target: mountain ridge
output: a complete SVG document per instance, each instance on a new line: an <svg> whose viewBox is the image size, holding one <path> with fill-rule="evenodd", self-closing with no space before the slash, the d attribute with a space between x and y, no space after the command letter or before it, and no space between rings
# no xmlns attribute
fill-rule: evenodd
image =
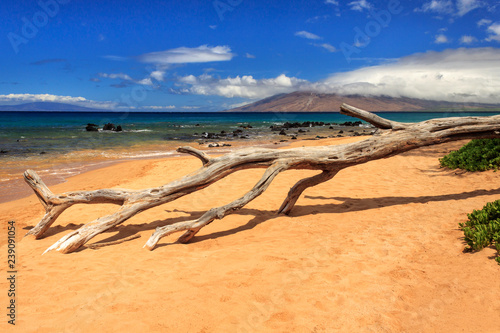
<svg viewBox="0 0 500 333"><path fill-rule="evenodd" d="M346 103L368 111L392 111L396 112L429 111L440 111L461 110L474 111L474 109L487 110L500 110L500 104L470 103L459 103L419 99L403 97L397 98L387 96L369 97L357 95L348 95L344 96L333 94L323 94L311 92L294 92L287 94L280 94L269 97L250 104L227 110L223 112L335 112L339 111L340 105Z"/></svg>

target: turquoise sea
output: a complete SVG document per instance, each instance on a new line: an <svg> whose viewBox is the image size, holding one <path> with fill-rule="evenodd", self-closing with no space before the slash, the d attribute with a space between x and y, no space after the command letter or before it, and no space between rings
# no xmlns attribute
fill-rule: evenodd
<svg viewBox="0 0 500 333"><path fill-rule="evenodd" d="M308 121L330 123L339 123L358 120L335 112L280 113L276 112L252 113L231 113L219 112L211 113L97 112L0 112L0 191L0 202L19 197L18 192L22 178L22 172L29 168L35 169L50 183L61 182L67 177L106 163L124 159L162 157L175 154L175 147L187 144L197 145L212 140L203 138L203 133L219 133L223 131L230 134L239 129L243 132L236 135L228 135L218 139L230 144L232 148L246 144L270 144L284 138L269 128L273 125L279 125L289 121L302 123ZM402 122L416 122L436 118L456 116L490 116L500 112L380 112L379 116ZM96 124L101 129L107 122L123 127L123 132L104 131L89 132L84 129L88 123ZM327 134L329 126L317 127L310 133L300 134L299 139L310 136Z"/></svg>

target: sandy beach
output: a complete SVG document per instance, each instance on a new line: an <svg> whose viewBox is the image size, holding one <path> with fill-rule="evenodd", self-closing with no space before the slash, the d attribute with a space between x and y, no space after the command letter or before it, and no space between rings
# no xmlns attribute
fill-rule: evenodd
<svg viewBox="0 0 500 333"><path fill-rule="evenodd" d="M8 280L0 279L1 303L4 313L0 328L4 332L333 332L500 332L500 267L494 260L496 250L489 248L477 253L464 253L463 235L457 224L466 220L468 212L500 197L500 179L495 171L473 173L439 168L438 158L462 146L465 140L420 149L343 170L332 180L304 192L290 216L277 215L276 211L293 183L318 172L292 170L279 175L266 192L242 209L205 227L188 245L175 243L180 233L162 239L156 249L150 252L142 248L156 227L198 217L208 209L228 203L246 193L264 173L261 169L240 171L199 192L141 213L120 226L92 239L90 243L116 240L138 234L140 238L95 250L88 248L66 255L56 252L42 253L62 236L86 223L116 210L116 205L77 205L66 210L41 240L21 237L43 217L44 209L35 196L0 204L1 234L0 257L5 266L7 259L7 221L16 220L17 242L16 326L8 325L6 313ZM105 188L139 189L157 186L179 178L201 167L198 159L187 156L125 162L70 177L67 182L49 187L54 193ZM292 142L291 147L345 143L362 138L345 138Z"/></svg>

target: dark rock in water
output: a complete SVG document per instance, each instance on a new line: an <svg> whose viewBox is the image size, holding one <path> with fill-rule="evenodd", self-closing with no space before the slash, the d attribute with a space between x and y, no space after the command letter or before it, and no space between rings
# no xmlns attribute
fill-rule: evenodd
<svg viewBox="0 0 500 333"><path fill-rule="evenodd" d="M243 131L240 129L236 129L238 130L234 130L233 133L234 134L242 133Z"/></svg>
<svg viewBox="0 0 500 333"><path fill-rule="evenodd" d="M94 124L88 123L85 129L87 130L85 131L98 131L98 125Z"/></svg>
<svg viewBox="0 0 500 333"><path fill-rule="evenodd" d="M223 135L227 133L223 130L219 133Z"/></svg>
<svg viewBox="0 0 500 333"><path fill-rule="evenodd" d="M354 132L354 136L360 136L362 135L358 132Z"/></svg>
<svg viewBox="0 0 500 333"><path fill-rule="evenodd" d="M298 132L301 133L305 133L306 131L307 130L299 129Z"/></svg>
<svg viewBox="0 0 500 333"><path fill-rule="evenodd" d="M233 145L230 144L227 144L225 143L221 146L225 147L229 147Z"/></svg>
<svg viewBox="0 0 500 333"><path fill-rule="evenodd" d="M362 122L361 121L357 121L353 122L348 121L348 122L341 123L340 126L358 126L362 124Z"/></svg>
<svg viewBox="0 0 500 333"><path fill-rule="evenodd" d="M40 152L40 155L44 154L48 154L44 151Z"/></svg>
<svg viewBox="0 0 500 333"><path fill-rule="evenodd" d="M297 138L294 134L291 138L292 140L296 140Z"/></svg>
<svg viewBox="0 0 500 333"><path fill-rule="evenodd" d="M280 135L287 135L285 131L286 130L281 130L279 134Z"/></svg>
<svg viewBox="0 0 500 333"><path fill-rule="evenodd" d="M119 132L123 131L122 127L120 126L122 125L119 125L117 126L115 131L118 132Z"/></svg>
<svg viewBox="0 0 500 333"><path fill-rule="evenodd" d="M347 132L354 132L354 130L350 130Z"/></svg>
<svg viewBox="0 0 500 333"><path fill-rule="evenodd" d="M198 127L201 125L199 124L194 125L197 127Z"/></svg>
<svg viewBox="0 0 500 333"><path fill-rule="evenodd" d="M287 142L289 140L285 140L284 139L280 140L280 142Z"/></svg>
<svg viewBox="0 0 500 333"><path fill-rule="evenodd" d="M329 128L330 129L334 129L331 125Z"/></svg>
<svg viewBox="0 0 500 333"><path fill-rule="evenodd" d="M328 137L320 136L319 135L315 137L318 139L325 139Z"/></svg>
<svg viewBox="0 0 500 333"><path fill-rule="evenodd" d="M115 125L111 123L108 123L103 126L103 130L108 131L115 131L116 129Z"/></svg>
<svg viewBox="0 0 500 333"><path fill-rule="evenodd" d="M5 150L0 150L0 154L6 154L9 152Z"/></svg>
<svg viewBox="0 0 500 333"><path fill-rule="evenodd" d="M213 133L209 132L211 133L203 132L201 135L201 137L208 139L217 139L219 138L217 134Z"/></svg>
<svg viewBox="0 0 500 333"><path fill-rule="evenodd" d="M342 130L340 130L339 133L340 134L344 133L344 131Z"/></svg>
<svg viewBox="0 0 500 333"><path fill-rule="evenodd" d="M193 135L199 135L196 131Z"/></svg>

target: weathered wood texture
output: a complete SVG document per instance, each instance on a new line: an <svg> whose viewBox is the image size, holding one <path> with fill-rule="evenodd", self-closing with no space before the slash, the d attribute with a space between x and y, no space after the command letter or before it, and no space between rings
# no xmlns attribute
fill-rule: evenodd
<svg viewBox="0 0 500 333"><path fill-rule="evenodd" d="M125 221L139 212L174 200L204 188L237 171L250 168L268 168L263 176L249 192L242 197L226 205L211 209L196 220L181 222L157 228L144 247L150 250L154 249L160 239L165 236L176 232L185 231L178 241L187 242L202 228L216 219L221 219L225 216L241 208L264 192L277 174L289 169L298 169L321 170L318 175L299 181L289 192L278 212L288 214L304 190L333 178L342 169L374 160L388 157L421 147L457 140L479 138L493 138L500 137L500 115L487 117L461 117L434 119L418 123L402 123L388 120L366 111L345 104L341 105L341 113L367 121L379 129L368 139L353 143L339 145L282 149L246 148L214 158L192 147L181 147L177 151L190 154L200 159L203 166L195 172L180 179L159 187L137 191L129 190L107 189L92 191L78 191L59 194L53 194L34 171L27 170L24 175L26 182L32 187L46 211L45 215L38 224L27 233L39 239L64 210L75 204L115 203L121 206L115 213L95 220L64 236L44 252L55 250L65 253L75 251L95 236Z"/></svg>

